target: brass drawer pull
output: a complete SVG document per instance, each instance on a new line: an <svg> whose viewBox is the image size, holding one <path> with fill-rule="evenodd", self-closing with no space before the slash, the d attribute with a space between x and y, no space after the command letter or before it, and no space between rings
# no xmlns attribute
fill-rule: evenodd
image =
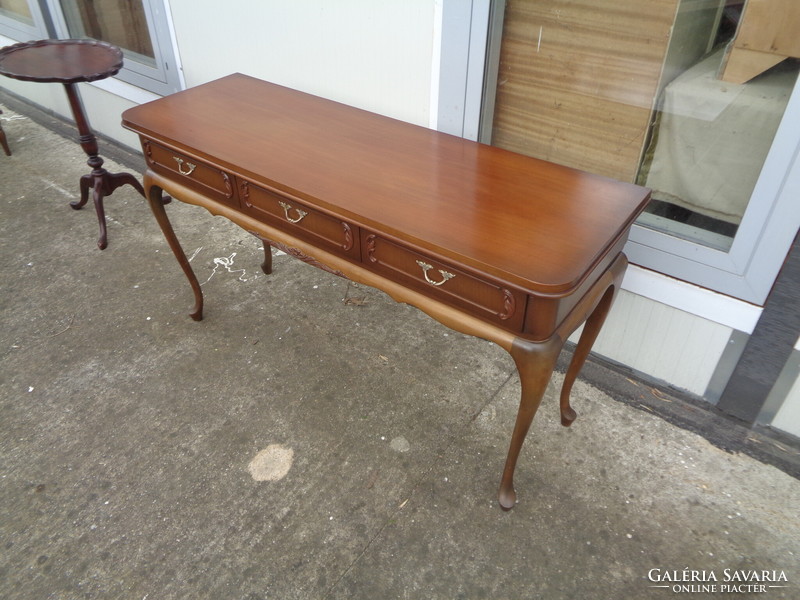
<svg viewBox="0 0 800 600"><path fill-rule="evenodd" d="M180 174L188 176L196 169L196 165L188 162L185 163L188 168L187 170L183 170L184 160L178 157L173 156L173 159L177 162L178 166L178 171Z"/></svg>
<svg viewBox="0 0 800 600"><path fill-rule="evenodd" d="M428 274L428 271L433 268L432 265L426 263L420 260L417 260L416 263L422 268L425 279L428 283L434 286L440 286L449 280L455 277L455 275L446 271L439 269L438 270L442 277L442 279L438 282L431 279Z"/></svg>
<svg viewBox="0 0 800 600"><path fill-rule="evenodd" d="M293 207L287 203L282 201L279 201L280 206L284 209L285 218L291 223L299 223L308 213L305 211L295 208L294 209L298 215L296 218L291 218L289 215L289 211L293 209Z"/></svg>

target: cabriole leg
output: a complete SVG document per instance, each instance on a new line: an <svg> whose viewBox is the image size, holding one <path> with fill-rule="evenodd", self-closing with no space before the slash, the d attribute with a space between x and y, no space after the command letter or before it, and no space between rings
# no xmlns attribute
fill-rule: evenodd
<svg viewBox="0 0 800 600"><path fill-rule="evenodd" d="M616 286L611 286L607 291L587 320L572 358L561 389L560 400L561 424L569 427L576 418L577 414L570 404L570 394L574 383L582 367L585 362L610 310L616 290Z"/></svg>
<svg viewBox="0 0 800 600"><path fill-rule="evenodd" d="M261 265L262 271L266 274L272 274L272 259L271 246L269 243L262 239L264 250L264 260Z"/></svg>
<svg viewBox="0 0 800 600"><path fill-rule="evenodd" d="M550 379L563 343L559 337L555 336L546 342L538 343L518 339L514 341L511 352L519 373L522 391L520 403L500 486L499 495L499 503L504 510L510 510L516 504L516 494L513 483L513 476L519 454L535 414L540 404Z"/></svg>
<svg viewBox="0 0 800 600"><path fill-rule="evenodd" d="M602 296L586 321L578 343L576 347L564 380L560 396L560 402L561 422L563 426L570 426L577 416L570 404L570 394L575 380L584 364L613 304L614 300L621 285L627 263L627 259L622 254L609 271L613 276L611 283L603 292Z"/></svg>
<svg viewBox="0 0 800 600"><path fill-rule="evenodd" d="M76 210L81 209L88 201L89 190L93 188L93 178L91 174L82 175L79 181L80 197L80 201L73 201L69 203L70 207Z"/></svg>
<svg viewBox="0 0 800 600"><path fill-rule="evenodd" d="M164 207L164 200L162 196L162 190L156 186L151 186L148 191L147 199L151 209L172 251L190 283L194 294L195 304L189 315L198 322L202 319L203 299L201 287L183 250L175 234Z"/></svg>

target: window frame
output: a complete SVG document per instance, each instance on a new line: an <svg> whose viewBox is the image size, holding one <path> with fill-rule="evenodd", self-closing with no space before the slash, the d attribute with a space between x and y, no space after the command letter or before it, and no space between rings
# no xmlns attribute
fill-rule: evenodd
<svg viewBox="0 0 800 600"><path fill-rule="evenodd" d="M800 76L796 83L731 247L727 252L718 250L636 224L632 230L626 250L631 261L674 277L760 305L764 303L800 226L800 210L796 210L796 200L800 195Z"/></svg>
<svg viewBox="0 0 800 600"><path fill-rule="evenodd" d="M34 0L27 0L27 4L31 13L34 24L30 26L14 19L0 15L0 34L14 40L24 41L49 37L51 29L47 20L38 1Z"/></svg>
<svg viewBox="0 0 800 600"><path fill-rule="evenodd" d="M167 0L143 0L144 10L154 52L155 67L136 60L135 56L123 49L124 57L124 66L115 77L119 80L161 96L177 92L185 87L173 42L172 28L167 4ZM65 39L71 37L59 0L40 0L43 8L51 20L54 37ZM29 4L36 4L35 0L29 0Z"/></svg>
<svg viewBox="0 0 800 600"><path fill-rule="evenodd" d="M800 197L800 78L798 78L736 236L729 251L718 250L637 224L633 226L625 251L632 263L677 279L757 305L763 305L800 226L800 211L796 207L796 198ZM441 31L441 74L438 92L437 128L448 133L488 143L490 136L505 0L471 0L467 2L443 0ZM483 86L474 85L477 80L483 81Z"/></svg>

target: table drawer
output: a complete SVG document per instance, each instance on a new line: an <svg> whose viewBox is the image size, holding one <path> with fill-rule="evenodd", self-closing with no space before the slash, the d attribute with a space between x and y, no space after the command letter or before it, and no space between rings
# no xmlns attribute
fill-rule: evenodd
<svg viewBox="0 0 800 600"><path fill-rule="evenodd" d="M234 206L238 206L233 183L233 177L227 173L213 166L149 140L143 140L142 145L147 162L154 170L171 176L175 181L201 192L213 198Z"/></svg>
<svg viewBox="0 0 800 600"><path fill-rule="evenodd" d="M360 256L358 228L330 215L310 207L292 198L242 179L237 179L243 210L290 233L317 245L324 249L348 256L357 260Z"/></svg>
<svg viewBox="0 0 800 600"><path fill-rule="evenodd" d="M436 299L496 323L507 329L518 331L522 328L526 298L525 294L502 283L415 251L384 237L366 231L362 233L362 247L364 251L363 264L372 270L384 274L391 279L422 292Z"/></svg>

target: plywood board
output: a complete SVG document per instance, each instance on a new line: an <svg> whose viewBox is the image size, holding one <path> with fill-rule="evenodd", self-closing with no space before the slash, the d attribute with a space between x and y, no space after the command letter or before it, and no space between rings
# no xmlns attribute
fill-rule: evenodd
<svg viewBox="0 0 800 600"><path fill-rule="evenodd" d="M796 0L748 0L734 44L736 47L787 56L800 57L800 3Z"/></svg>
<svg viewBox="0 0 800 600"><path fill-rule="evenodd" d="M628 181L635 178L679 0L509 0L506 7L494 118L493 144L540 158Z"/></svg>
<svg viewBox="0 0 800 600"><path fill-rule="evenodd" d="M722 80L729 83L742 84L747 82L785 59L785 56L741 48L734 47L729 50L726 58Z"/></svg>

